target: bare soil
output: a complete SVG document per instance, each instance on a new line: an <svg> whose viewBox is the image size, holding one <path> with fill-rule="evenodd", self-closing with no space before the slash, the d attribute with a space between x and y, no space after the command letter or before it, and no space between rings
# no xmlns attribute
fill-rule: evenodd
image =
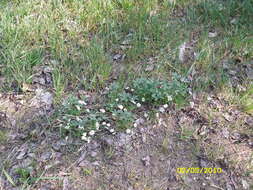
<svg viewBox="0 0 253 190"><path fill-rule="evenodd" d="M0 165L15 183L15 187L10 183L10 179L2 171L0 179L0 190L28 189L35 190L100 190L104 189L119 190L139 190L214 189L252 189L252 152L252 116L246 114L233 107L227 105L225 100L211 95L206 103L198 104L204 100L195 101L193 106L178 110L172 108L169 112L157 115L155 120L140 118L141 123L132 134L119 133L115 135L102 134L86 144L77 139L63 139L58 133L42 115L28 122L26 126L19 126L20 122L10 122L11 115L5 110L1 116L1 129L4 133L6 138L1 140L0 151ZM177 168L192 168L222 168L222 173L218 174L201 173L197 174L177 174ZM30 177L35 180L26 185L20 178L20 174L16 174L17 168L25 168L30 170ZM30 118L31 114L22 114L21 122ZM12 104L17 103L17 99L12 98ZM15 110L15 115L22 109ZM36 107L41 109L46 107Z"/></svg>

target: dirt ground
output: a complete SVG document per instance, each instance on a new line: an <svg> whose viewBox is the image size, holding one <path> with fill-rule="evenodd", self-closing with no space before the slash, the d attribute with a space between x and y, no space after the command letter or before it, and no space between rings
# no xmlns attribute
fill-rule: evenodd
<svg viewBox="0 0 253 190"><path fill-rule="evenodd" d="M45 114L49 114L45 108L50 105L41 104L42 99L36 99L41 102L37 107L29 107L30 112L23 106L19 104L20 100L16 97L2 96L2 105L8 100L10 105L7 110L13 110L1 113L1 129L2 133L0 149L0 166L2 170L0 181L0 190L28 189L35 190L120 190L138 190L215 189L252 189L252 169L253 165L252 154L252 135L246 131L251 130L253 120L251 116L241 112L236 108L227 105L223 99L216 96L210 96L204 105L196 102L190 106L179 110L172 108L168 112L156 114L154 119L140 117L138 125L131 134L121 133L114 135L102 134L94 139L88 144L76 139L65 139L60 137L58 132L50 125L50 121L45 118ZM202 173L178 173L176 168L221 168L223 172L214 174ZM19 112L21 117L31 117L31 113L38 113L35 118L28 120L25 127L22 119L11 121L13 115L17 116ZM29 176L24 179L17 172L17 168L25 168L30 171ZM39 112L35 109L45 110L45 112ZM15 105L19 108L14 109Z"/></svg>

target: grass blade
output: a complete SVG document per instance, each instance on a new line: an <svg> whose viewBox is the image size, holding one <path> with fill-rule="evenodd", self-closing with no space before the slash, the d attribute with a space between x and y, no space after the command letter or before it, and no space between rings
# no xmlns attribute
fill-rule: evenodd
<svg viewBox="0 0 253 190"><path fill-rule="evenodd" d="M14 186L16 186L16 185L11 177L5 170L4 168L3 171L3 172L9 182Z"/></svg>

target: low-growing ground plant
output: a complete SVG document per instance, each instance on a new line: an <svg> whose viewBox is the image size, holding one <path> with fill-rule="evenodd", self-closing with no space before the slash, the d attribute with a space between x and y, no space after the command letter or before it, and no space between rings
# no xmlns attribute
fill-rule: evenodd
<svg viewBox="0 0 253 190"><path fill-rule="evenodd" d="M134 93L138 99L149 104L154 105L158 105L167 104L173 102L180 104L182 103L182 102L187 96L188 91L187 90L187 82L182 80L184 79L177 74L175 72L173 75L173 80L171 81L162 80L150 79L141 78L134 81L133 85L134 89Z"/></svg>
<svg viewBox="0 0 253 190"><path fill-rule="evenodd" d="M99 132L107 131L114 134L118 131L126 131L127 133L131 133L131 128L138 126L135 121L141 113L145 118L149 117L147 112L155 110L163 112L168 108L170 104L176 104L181 103L182 99L185 103L188 93L187 82L184 81L183 78L176 74L173 74L172 81L153 79L155 78L138 78L135 80L128 86L124 88L120 84L116 83L111 84L109 91L105 96L105 102L98 107L97 104L92 105L88 105L87 101L83 98L78 98L72 95L67 99L59 110L57 120L60 121L59 125L62 135L67 136L75 136L79 137L83 140L90 142L91 138Z"/></svg>
<svg viewBox="0 0 253 190"><path fill-rule="evenodd" d="M25 187L29 185L33 182L31 175L31 171L30 173L29 169L25 168L17 168L16 171L15 171L18 176L18 182L24 186L22 187Z"/></svg>

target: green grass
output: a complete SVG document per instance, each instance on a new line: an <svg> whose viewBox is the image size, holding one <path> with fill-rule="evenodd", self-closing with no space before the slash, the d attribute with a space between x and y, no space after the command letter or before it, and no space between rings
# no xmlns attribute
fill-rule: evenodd
<svg viewBox="0 0 253 190"><path fill-rule="evenodd" d="M89 90L98 92L112 82L112 76L117 73L127 82L139 77L153 77L166 79L171 78L173 71L185 75L193 68L198 72L192 85L194 90L201 91L218 90L223 88L230 80L221 65L222 60L227 59L234 60L240 58L245 63L253 58L253 39L252 34L253 24L253 4L251 0L239 1L227 0L223 1L219 0L212 1L191 0L187 1L183 0L173 2L153 0L142 0L138 1L128 0L83 1L77 0L65 1L55 0L43 1L18 0L14 1L0 1L0 64L2 69L0 74L5 78L5 88L1 89L12 91L14 84L20 88L23 83L31 83L34 72L34 66L48 63L53 69L53 86L58 103L66 92L68 95L68 89L76 90L81 89ZM180 63L178 59L179 45L191 39L194 33L199 33L195 50L198 58L189 65ZM156 58L154 62L154 71L145 72L146 63L150 57ZM112 58L115 53L125 54L125 59L120 63L114 63ZM209 30L215 30L219 34L214 38L208 38ZM119 64L125 68L118 73Z"/></svg>
<svg viewBox="0 0 253 190"><path fill-rule="evenodd" d="M253 85L251 85L251 87L245 92L241 98L241 104L244 111L248 113L253 114Z"/></svg>
<svg viewBox="0 0 253 190"><path fill-rule="evenodd" d="M5 132L1 130L0 131L0 144L4 144L6 142L7 138L7 136Z"/></svg>

